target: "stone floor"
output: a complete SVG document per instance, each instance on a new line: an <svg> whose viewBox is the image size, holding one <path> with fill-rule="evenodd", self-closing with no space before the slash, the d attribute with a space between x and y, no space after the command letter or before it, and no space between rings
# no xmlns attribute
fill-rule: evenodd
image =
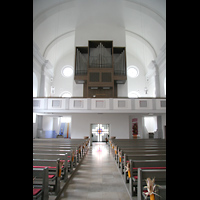
<svg viewBox="0 0 200 200"><path fill-rule="evenodd" d="M59 200L87 200L91 199L96 200L101 200L103 199L108 200L112 199L119 200L132 200L129 195L127 191L126 187L118 170L112 154L111 153L108 144L101 142L97 143L93 143L78 170L72 179L67 187L61 195Z"/></svg>

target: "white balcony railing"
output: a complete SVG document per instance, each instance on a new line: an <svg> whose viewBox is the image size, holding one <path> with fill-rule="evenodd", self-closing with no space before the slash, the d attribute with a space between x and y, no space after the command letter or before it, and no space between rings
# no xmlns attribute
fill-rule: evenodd
<svg viewBox="0 0 200 200"><path fill-rule="evenodd" d="M153 98L141 99L137 98L133 99L125 98L111 98L107 99L101 98L102 99L94 98L40 98L33 98L33 112L48 112L55 113L53 112L67 113L79 113L77 112L86 113L94 113L98 112L105 113L141 113L165 113L166 111L166 98Z"/></svg>

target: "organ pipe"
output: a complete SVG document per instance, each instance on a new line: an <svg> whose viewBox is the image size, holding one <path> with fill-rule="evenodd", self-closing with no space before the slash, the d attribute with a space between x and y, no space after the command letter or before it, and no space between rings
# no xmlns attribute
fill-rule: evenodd
<svg viewBox="0 0 200 200"><path fill-rule="evenodd" d="M111 68L112 66L112 57L111 50L109 53L109 50L104 47L102 43L101 43L95 48L91 48L90 51L90 67L99 68Z"/></svg>
<svg viewBox="0 0 200 200"><path fill-rule="evenodd" d="M118 75L125 75L125 54L124 49L122 53L119 54L121 55L115 55L114 64L114 73Z"/></svg>
<svg viewBox="0 0 200 200"><path fill-rule="evenodd" d="M87 60L81 52L77 49L76 56L76 74L87 74Z"/></svg>
<svg viewBox="0 0 200 200"><path fill-rule="evenodd" d="M113 55L114 63L114 74L119 75L125 75L126 70L125 61L125 50L124 50L120 53L114 53L112 56L112 51L111 53L112 48L105 48L103 44L100 42L96 48L90 48L89 61L89 67L94 68L112 68L112 57ZM82 53L77 47L76 56L76 74L87 74L87 66L88 54Z"/></svg>

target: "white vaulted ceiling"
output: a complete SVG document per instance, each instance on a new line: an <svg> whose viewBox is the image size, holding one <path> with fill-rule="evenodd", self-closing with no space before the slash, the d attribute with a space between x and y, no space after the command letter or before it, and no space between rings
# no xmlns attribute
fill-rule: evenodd
<svg viewBox="0 0 200 200"><path fill-rule="evenodd" d="M51 62L52 66L55 67L58 61L70 53L75 52L75 35L77 28L96 23L97 24L105 24L110 27L123 27L125 32L126 46L126 51L145 66L146 73L148 71L147 65L158 56L163 46L166 42L166 0L33 0L33 41L39 48L39 50L43 57Z"/></svg>

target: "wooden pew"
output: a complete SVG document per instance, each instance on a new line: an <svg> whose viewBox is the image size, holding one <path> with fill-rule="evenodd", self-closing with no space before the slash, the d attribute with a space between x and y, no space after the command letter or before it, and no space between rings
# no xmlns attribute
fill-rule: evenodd
<svg viewBox="0 0 200 200"><path fill-rule="evenodd" d="M78 160L80 156L80 159L85 153L86 152L86 148L85 147L89 146L89 138L87 139L61 139L63 140L57 139L34 139L33 142L33 147L34 149L38 148L43 149L43 148L54 149L64 149L77 148L77 156Z"/></svg>
<svg viewBox="0 0 200 200"><path fill-rule="evenodd" d="M138 173L138 168L145 169L150 169L155 168L153 169L161 168L159 169L164 168L166 169L166 160L130 160L130 170L129 185L132 185L129 187L131 196L132 196L137 193L136 192L137 182L138 176L137 171ZM134 187L134 191L133 189ZM135 194L134 192L135 190Z"/></svg>
<svg viewBox="0 0 200 200"><path fill-rule="evenodd" d="M142 147L147 147L151 149L154 149L154 146L156 150L157 147L161 148L166 149L166 145L152 144L144 144L140 143L142 144L125 144L121 145L123 144L111 145L113 146L117 146L121 148L121 149L128 148L142 148L140 147L144 148Z"/></svg>
<svg viewBox="0 0 200 200"><path fill-rule="evenodd" d="M124 154L124 158L122 168L122 175L123 173L123 169L125 172L125 167L127 163L127 161L128 163L130 159L135 160L166 160L166 154L136 154L130 153L132 154Z"/></svg>
<svg viewBox="0 0 200 200"><path fill-rule="evenodd" d="M48 175L54 175L54 177L53 178L49 178L48 181L48 186L53 186L54 189L52 190L55 192L56 196L60 190L60 179L61 173L58 172L60 172L60 168L59 165L60 161L59 159L55 160L47 160L37 159L33 159L33 169L37 169L44 168L48 167ZM40 180L38 181L34 181L35 184L40 184Z"/></svg>
<svg viewBox="0 0 200 200"><path fill-rule="evenodd" d="M33 189L33 199L37 199L41 197L41 200L47 200L49 199L48 188L48 169L47 167L45 168L33 168L33 177L40 178L42 181L41 187L34 186L34 185L34 181L33 180L33 184L34 188Z"/></svg>
<svg viewBox="0 0 200 200"><path fill-rule="evenodd" d="M161 154L166 154L166 147L157 145L153 146L147 146L149 145L144 146L144 144L142 145L141 143L138 147L137 145L135 146L127 146L128 145L128 141L126 146L119 146L116 145L111 149L115 150L115 159L118 164L119 168L121 167L120 164L119 159L119 155L121 151L121 159L122 159L125 152L127 153L125 154L131 154L131 152L136 152L134 153L138 152L138 154L142 154L146 153L147 154L151 154L151 151L153 155L154 153ZM123 161L122 164L123 166Z"/></svg>
<svg viewBox="0 0 200 200"><path fill-rule="evenodd" d="M115 159L118 164L119 167L121 167L121 173L125 172L124 177L125 183L129 182L129 184L131 196L133 196L133 186L135 187L134 189L136 189L137 183L137 169L141 167L144 168L151 168L152 170L152 167L156 169L159 167L160 168L166 168L166 140L158 139L111 139L113 140L108 142L110 142L111 151L115 154ZM129 163L131 164L130 169L131 176L128 180L127 182L128 173L126 172L124 167L128 161L132 161ZM121 155L121 157L118 156Z"/></svg>
<svg viewBox="0 0 200 200"><path fill-rule="evenodd" d="M137 198L138 200L142 200L143 198L143 188L146 184L146 181L144 181L148 178L152 178L151 179L155 177L155 184L157 184L163 186L162 188L166 188L166 169L155 169L157 170L149 169L144 169L138 168L138 175L137 192ZM158 198L158 199L165 200L166 198L166 190L165 192L162 196L162 198Z"/></svg>
<svg viewBox="0 0 200 200"><path fill-rule="evenodd" d="M125 142L122 143L115 139L117 141L113 142L110 141L111 148L117 150L118 153L121 150L130 149L128 150L134 149L138 149L138 150L142 149L151 150L165 150L166 148L166 142L165 142L160 143L159 141L161 140L155 140L158 141L158 142L154 142L154 140L151 140L151 143L146 141L149 141L147 140L142 139L138 140L132 140L130 139Z"/></svg>
<svg viewBox="0 0 200 200"><path fill-rule="evenodd" d="M33 139L33 146L43 146L43 147L47 146L51 147L55 146L64 147L68 147L77 146L77 148L80 146L88 146L88 144L90 141L89 137L88 139L57 139L53 138L55 139Z"/></svg>
<svg viewBox="0 0 200 200"><path fill-rule="evenodd" d="M110 138L109 143L116 145L129 144L143 144L147 145L148 144L152 144L150 145L155 144L166 145L166 139L111 139Z"/></svg>
<svg viewBox="0 0 200 200"><path fill-rule="evenodd" d="M89 148L87 148L89 141L89 139L34 139L33 142L33 155L35 158L36 154L39 156L39 154L63 154L68 153L68 157L72 157L70 159L70 166L67 168L70 170L70 174L73 170L73 166L74 167L76 168L78 161L79 163L81 158L87 150ZM71 153L75 151L75 155ZM43 155L40 155L40 159L41 157Z"/></svg>
<svg viewBox="0 0 200 200"><path fill-rule="evenodd" d="M77 160L77 162L80 162L80 158L81 159L83 155L82 150L82 146L78 145L74 146L63 147L57 146L33 146L33 152L35 153L39 152L37 153L44 153L48 151L59 151L59 153L69 152L69 155L72 154L73 150L75 153L76 157L75 157Z"/></svg>
<svg viewBox="0 0 200 200"><path fill-rule="evenodd" d="M62 172L64 180L65 182L68 178L68 172L71 173L72 173L73 169L72 163L69 169L68 166L68 155L67 153L63 154L51 154L37 153L33 153L33 159L51 160L58 160L56 159L63 160L64 162L64 169L63 167Z"/></svg>
<svg viewBox="0 0 200 200"><path fill-rule="evenodd" d="M76 167L78 162L80 162L80 159L78 159L78 155L74 152L77 152L76 149L64 150L59 150L55 149L57 150L47 149L33 149L33 153L50 154L63 154L67 153L68 155L68 160L73 163L73 167Z"/></svg>
<svg viewBox="0 0 200 200"><path fill-rule="evenodd" d="M111 150L112 148L115 152L115 159L118 163L118 157L119 153L121 150L125 151L129 151L129 152L133 151L137 151L150 150L154 151L156 150L160 151L161 150L166 151L166 146L160 146L159 144L151 145L143 143L140 143L139 145L135 143L131 143L130 145L127 141L127 143L122 145L123 144L116 144L118 145L113 144Z"/></svg>
<svg viewBox="0 0 200 200"><path fill-rule="evenodd" d="M123 163L124 158L124 154L131 154L132 152L138 154L166 154L166 150L160 149L162 150L156 149L157 150L153 149L154 150L150 149L152 150L142 149L124 149L119 151L118 149L118 153L116 155L117 158L115 159L117 159L118 167L121 168L121 165L123 170L123 164L120 163Z"/></svg>
<svg viewBox="0 0 200 200"><path fill-rule="evenodd" d="M125 166L127 165L127 161L128 163L131 159L134 160L166 160L166 155L160 154L142 154L128 155L124 154L124 160L123 164L124 168L124 179L126 182L127 178L127 174L125 172Z"/></svg>
<svg viewBox="0 0 200 200"><path fill-rule="evenodd" d="M45 164L48 164L49 176L52 176L56 174L58 170L60 173L60 169L54 168L50 166L50 162L53 160L59 160L59 162L63 160L64 162L64 168L63 166L61 173L61 177L58 173L59 177L54 176L54 178L48 180L49 184L49 189L51 189L55 190L55 195L58 195L61 188L60 187L64 187L65 184L62 182L61 178L64 179L64 182L68 182L70 177L70 175L68 179L68 170L72 176L74 171L73 167L77 168L77 163L79 163L84 154L87 152L89 145L88 145L90 140L88 139L33 139L33 165L36 165L40 167L45 167ZM72 156L72 155L72 151L74 151L76 155ZM49 195L51 195L50 192ZM35 168L38 169L40 168ZM41 184L41 179L40 182ZM58 188L59 185L59 190Z"/></svg>

